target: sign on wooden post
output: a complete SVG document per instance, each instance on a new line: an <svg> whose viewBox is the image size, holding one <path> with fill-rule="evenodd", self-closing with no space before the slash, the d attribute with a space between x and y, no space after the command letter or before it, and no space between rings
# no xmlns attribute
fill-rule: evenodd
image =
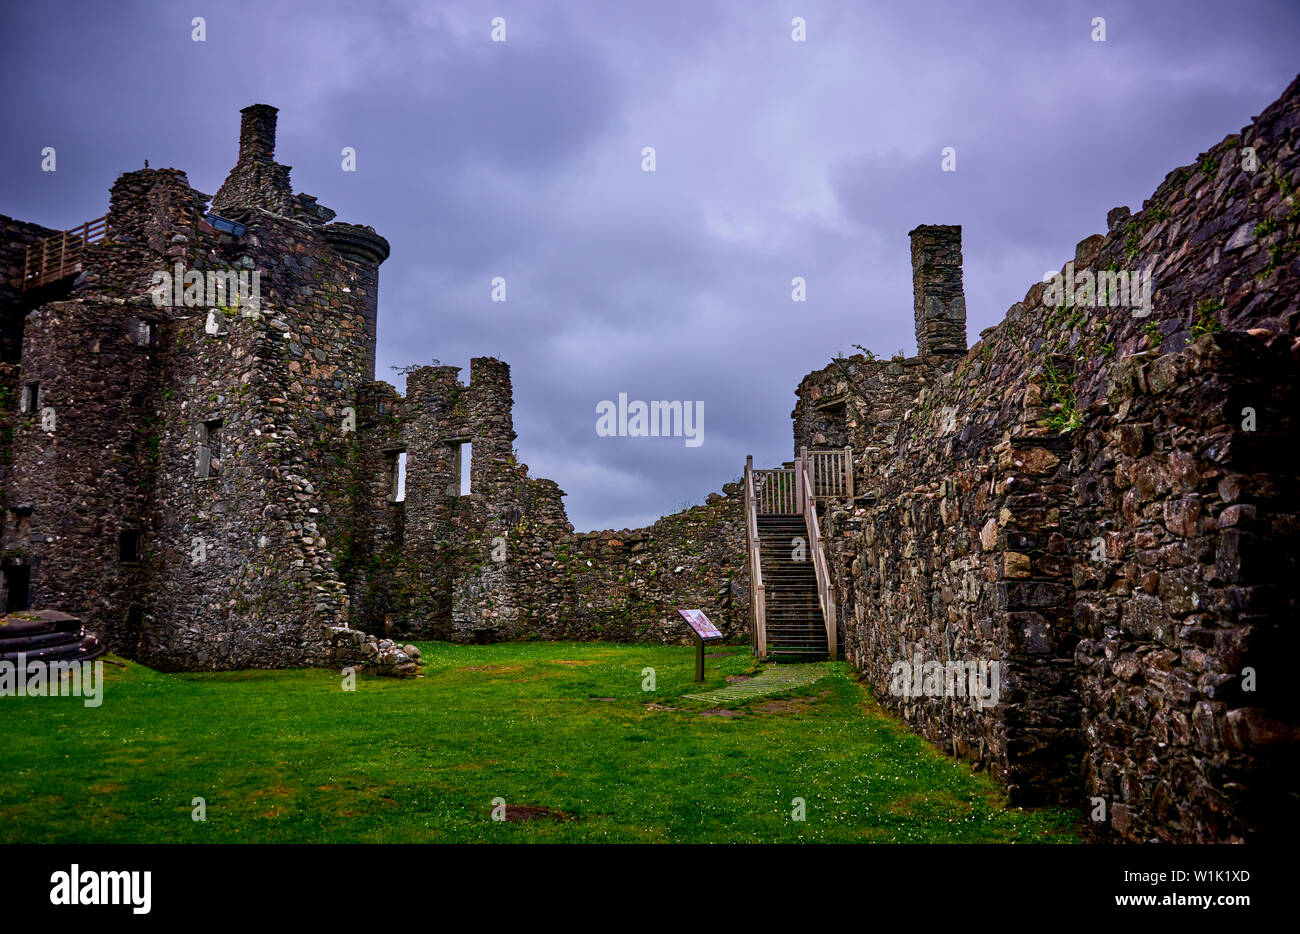
<svg viewBox="0 0 1300 934"><path fill-rule="evenodd" d="M690 627L696 639L696 682L704 682L704 646L706 642L721 642L724 637L720 630L710 621L702 610L696 609L679 609L678 611Z"/></svg>

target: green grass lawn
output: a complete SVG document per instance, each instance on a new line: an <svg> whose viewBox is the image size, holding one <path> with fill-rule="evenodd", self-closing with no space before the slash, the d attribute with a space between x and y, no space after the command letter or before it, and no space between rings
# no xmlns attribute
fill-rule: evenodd
<svg viewBox="0 0 1300 934"><path fill-rule="evenodd" d="M106 666L103 706L87 709L79 698L0 698L0 842L406 842L410 841L685 842L1075 842L1077 813L1009 808L992 779L944 756L880 711L843 662L828 677L777 702L765 697L736 708L742 716L704 716L705 705L681 698L696 689L690 648L635 645L529 643L487 646L422 643L425 678L402 680L360 676L354 692L344 692L338 672L314 670L163 674L136 665ZM755 665L745 648L727 647L728 656L709 660L707 688L725 686L723 676L751 672ZM492 820L494 798L509 805L548 808L569 819ZM195 797L206 799L206 822L191 819ZM643 691L644 668L655 669L656 691ZM791 819L795 797L805 799L805 821Z"/></svg>

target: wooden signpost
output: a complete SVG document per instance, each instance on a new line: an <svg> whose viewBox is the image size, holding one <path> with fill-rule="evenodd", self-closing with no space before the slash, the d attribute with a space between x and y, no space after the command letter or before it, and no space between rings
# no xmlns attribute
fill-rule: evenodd
<svg viewBox="0 0 1300 934"><path fill-rule="evenodd" d="M704 647L706 642L721 642L724 636L700 609L679 609L678 611L690 627L696 639L696 682L704 682Z"/></svg>

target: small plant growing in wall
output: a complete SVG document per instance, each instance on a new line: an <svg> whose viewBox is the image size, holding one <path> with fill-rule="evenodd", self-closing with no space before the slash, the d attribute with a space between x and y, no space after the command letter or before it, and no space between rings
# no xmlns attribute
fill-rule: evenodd
<svg viewBox="0 0 1300 934"><path fill-rule="evenodd" d="M1160 330L1156 322L1152 321L1147 323L1143 329L1143 333L1146 335L1149 347L1154 350L1162 346L1164 339L1164 335Z"/></svg>
<svg viewBox="0 0 1300 934"><path fill-rule="evenodd" d="M852 347L860 352L860 354L870 361L874 361L878 358L875 352L859 344L851 344Z"/></svg>
<svg viewBox="0 0 1300 934"><path fill-rule="evenodd" d="M1275 231L1279 225L1276 218L1268 217L1254 228L1253 234L1256 239L1261 239Z"/></svg>
<svg viewBox="0 0 1300 934"><path fill-rule="evenodd" d="M1194 338L1203 334L1216 332L1222 330L1222 326L1214 316L1214 312L1221 309L1223 305L1222 301L1206 299L1199 302L1196 311L1196 318L1193 323L1191 332Z"/></svg>
<svg viewBox="0 0 1300 934"><path fill-rule="evenodd" d="M401 366L391 365L390 368L401 376L409 376L410 373L426 365L431 366L441 366L440 359L433 358L429 364L414 364Z"/></svg>
<svg viewBox="0 0 1300 934"><path fill-rule="evenodd" d="M1254 229L1255 238L1260 239L1269 235L1280 229L1284 229L1300 221L1300 205L1295 205L1280 221L1276 218L1270 217L1259 223ZM1284 248L1295 243L1300 236L1293 235L1281 239L1268 247L1269 263L1257 276L1263 276L1275 269ZM1291 184L1285 177L1277 178L1279 187L1286 198L1291 198Z"/></svg>
<svg viewBox="0 0 1300 934"><path fill-rule="evenodd" d="M1078 408L1074 374L1059 369L1050 361L1045 364L1044 375L1046 379L1045 397L1054 410L1045 418L1045 426L1060 433L1066 433L1081 427L1082 421Z"/></svg>
<svg viewBox="0 0 1300 934"><path fill-rule="evenodd" d="M1142 236L1142 231L1140 225L1135 221L1131 221L1126 228L1127 234L1125 244L1125 252L1127 257L1130 262L1137 258L1140 248L1140 244Z"/></svg>

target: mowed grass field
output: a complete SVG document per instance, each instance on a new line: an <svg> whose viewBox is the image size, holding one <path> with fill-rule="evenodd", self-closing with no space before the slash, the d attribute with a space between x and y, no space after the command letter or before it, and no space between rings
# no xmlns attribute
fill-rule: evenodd
<svg viewBox="0 0 1300 934"><path fill-rule="evenodd" d="M1076 812L1010 809L992 779L941 755L880 710L844 663L833 664L830 676L795 693L748 702L728 717L681 696L696 691L691 648L590 643L531 643L485 646L422 643L425 678L396 680L361 675L348 693L337 671L309 670L176 674L106 664L102 707L86 708L80 698L0 697L0 842L1078 842ZM725 657L708 659L706 689L725 686L724 676L752 673L756 664L744 647L724 647ZM532 819L496 821L503 798L510 816L534 815ZM206 821L194 821L195 797L206 801ZM804 801L804 821L792 819L797 797ZM646 668L654 668L655 690L645 691Z"/></svg>

